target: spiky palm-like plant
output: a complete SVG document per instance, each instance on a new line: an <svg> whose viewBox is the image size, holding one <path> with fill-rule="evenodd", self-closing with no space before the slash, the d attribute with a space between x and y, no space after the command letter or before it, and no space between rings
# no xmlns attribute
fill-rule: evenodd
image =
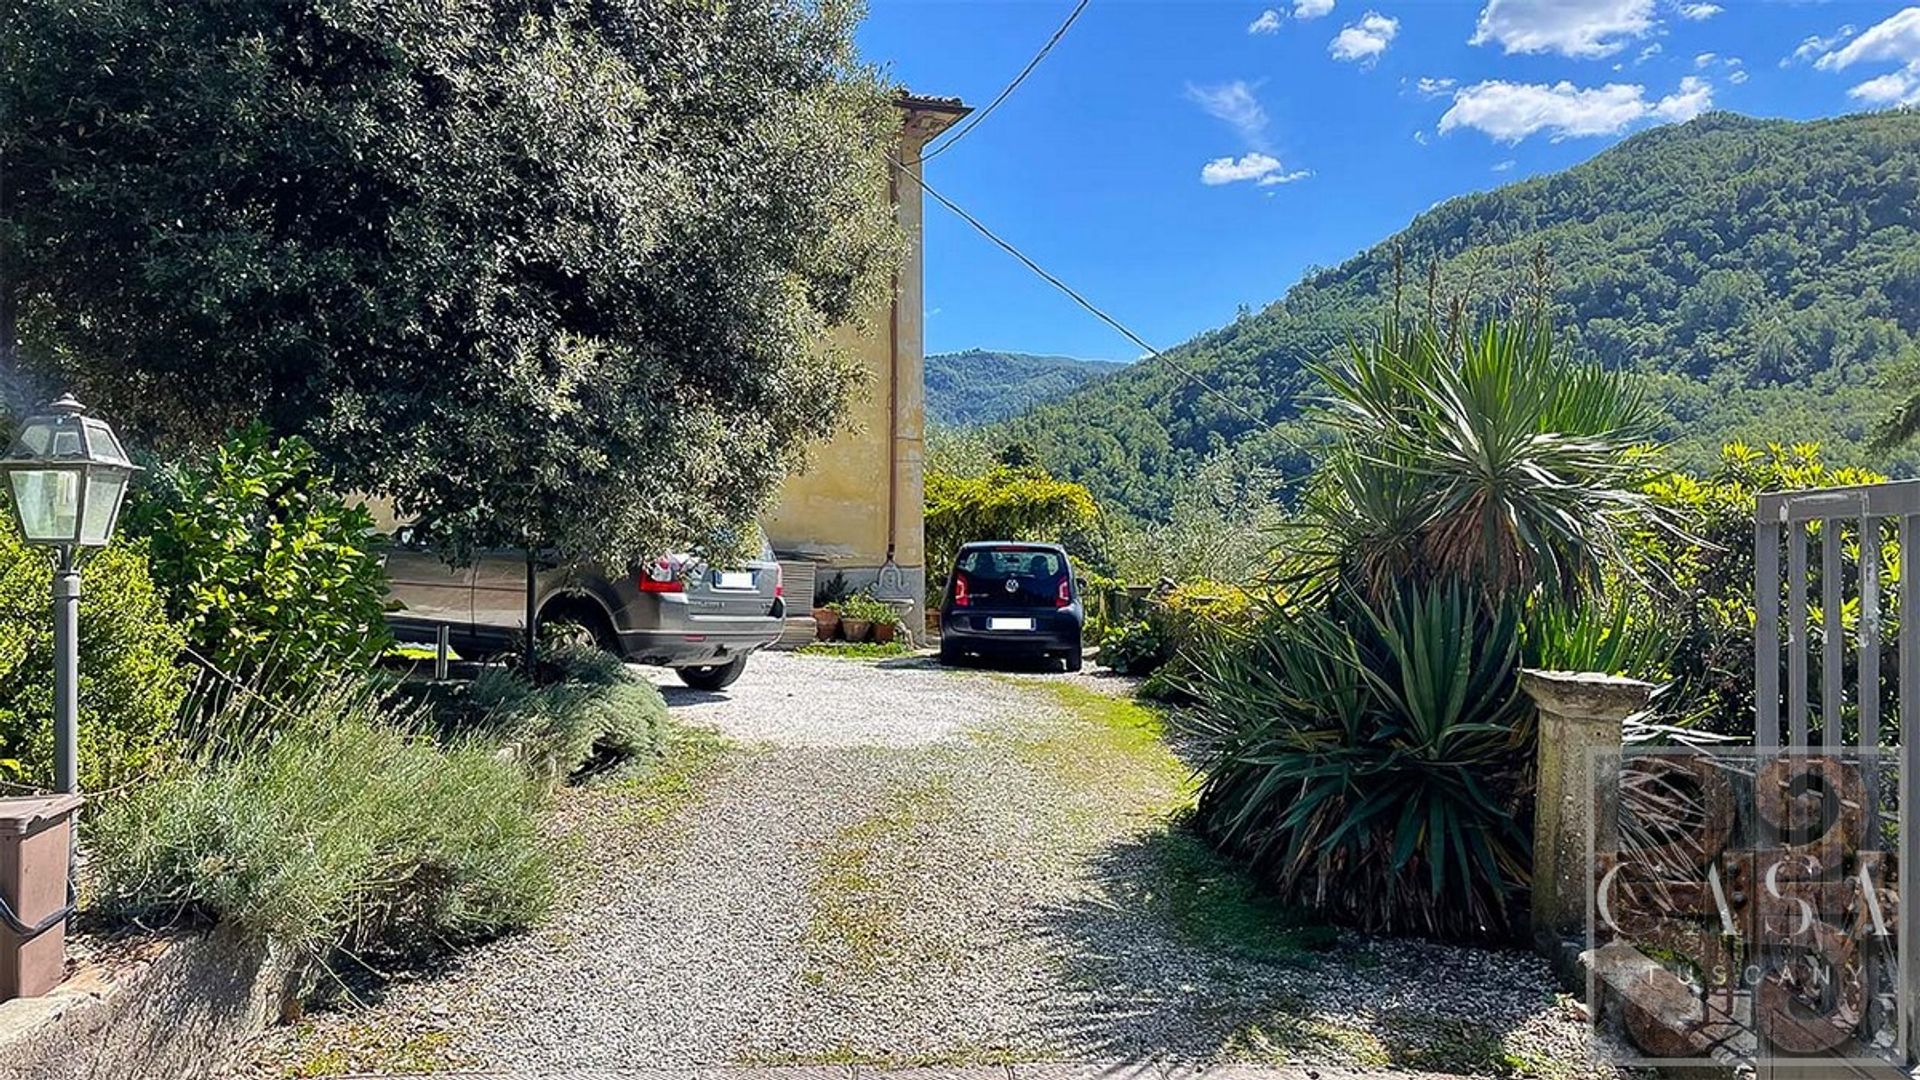
<svg viewBox="0 0 1920 1080"><path fill-rule="evenodd" d="M1377 600L1405 583L1465 582L1491 598L1519 599L1540 590L1573 597L1597 583L1605 566L1619 564L1624 539L1651 511L1641 485L1650 472L1646 446L1653 432L1653 413L1640 389L1616 373L1573 360L1557 348L1544 318L1519 317L1462 329L1390 318L1376 338L1353 346L1342 363L1315 369L1327 388L1320 415L1336 432L1335 446L1304 500L1309 572L1356 586Z"/></svg>

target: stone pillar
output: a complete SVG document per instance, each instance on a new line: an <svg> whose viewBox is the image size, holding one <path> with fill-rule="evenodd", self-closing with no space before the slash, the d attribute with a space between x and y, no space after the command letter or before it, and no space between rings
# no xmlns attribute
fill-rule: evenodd
<svg viewBox="0 0 1920 1080"><path fill-rule="evenodd" d="M1597 752L1619 752L1625 718L1646 708L1653 686L1647 682L1599 674L1522 670L1519 684L1539 709L1532 902L1532 936L1536 948L1558 964L1564 951L1563 942L1584 936L1587 916L1588 861L1593 825L1592 763Z"/></svg>

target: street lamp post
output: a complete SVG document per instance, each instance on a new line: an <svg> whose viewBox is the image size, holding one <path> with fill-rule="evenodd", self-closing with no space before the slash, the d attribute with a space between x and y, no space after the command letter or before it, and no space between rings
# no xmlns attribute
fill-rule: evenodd
<svg viewBox="0 0 1920 1080"><path fill-rule="evenodd" d="M137 471L109 424L84 414L84 407L67 393L24 422L7 459L0 461L12 494L11 507L25 543L53 550L57 560L53 582L55 778L61 793L78 792L78 646L77 623L80 588L78 556L83 549L102 547L110 540L130 478Z"/></svg>

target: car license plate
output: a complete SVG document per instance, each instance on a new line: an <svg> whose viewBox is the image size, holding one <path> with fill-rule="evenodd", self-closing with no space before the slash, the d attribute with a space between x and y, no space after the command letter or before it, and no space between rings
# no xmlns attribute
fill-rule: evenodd
<svg viewBox="0 0 1920 1080"><path fill-rule="evenodd" d="M989 629L993 631L1030 631L1034 629L1034 620L1030 618L1004 618L997 617L989 619Z"/></svg>
<svg viewBox="0 0 1920 1080"><path fill-rule="evenodd" d="M720 589L749 590L754 589L754 574L750 571L717 571L715 575L715 586Z"/></svg>

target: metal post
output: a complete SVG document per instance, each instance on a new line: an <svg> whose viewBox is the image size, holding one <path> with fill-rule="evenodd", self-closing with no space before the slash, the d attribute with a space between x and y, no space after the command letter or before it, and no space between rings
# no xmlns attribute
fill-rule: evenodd
<svg viewBox="0 0 1920 1080"><path fill-rule="evenodd" d="M78 728L77 705L78 668L78 609L81 586L72 548L62 548L53 580L54 690L54 748L56 789L61 793L78 793Z"/></svg>
<svg viewBox="0 0 1920 1080"><path fill-rule="evenodd" d="M434 668L434 679L438 681L446 681L449 675L450 627L444 623L437 626Z"/></svg>
<svg viewBox="0 0 1920 1080"><path fill-rule="evenodd" d="M524 625L525 629L524 652L524 670L531 677L536 668L537 656L537 568L535 551L530 546L526 551Z"/></svg>

